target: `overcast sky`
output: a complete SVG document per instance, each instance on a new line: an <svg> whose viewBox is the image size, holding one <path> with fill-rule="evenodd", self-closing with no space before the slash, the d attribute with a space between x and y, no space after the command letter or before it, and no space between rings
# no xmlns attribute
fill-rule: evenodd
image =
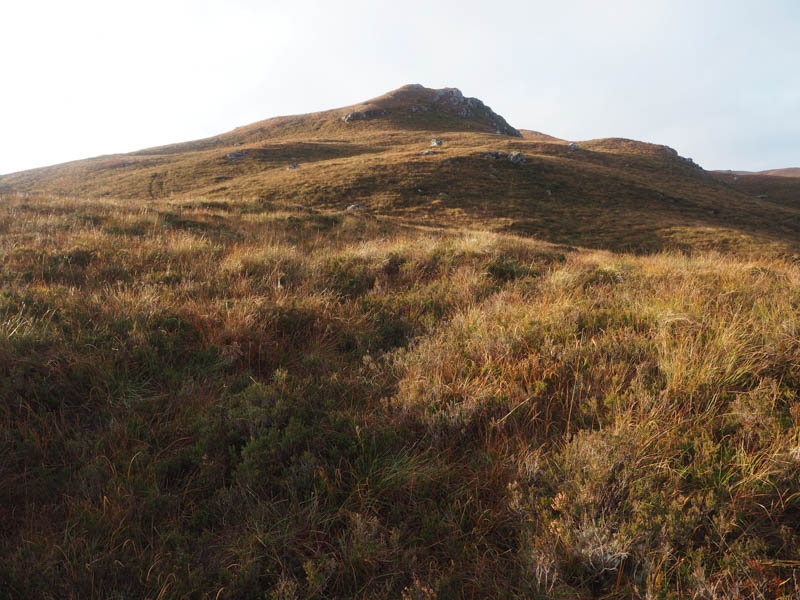
<svg viewBox="0 0 800 600"><path fill-rule="evenodd" d="M435 87L453 86L484 101L516 127L533 129L571 140L615 136L668 144L708 169L762 169L800 166L800 3L795 0L561 0L507 0L500 2L461 0L355 0L211 1L29 0L3 3L0 42L0 174L97 155L205 137L272 116L309 112L357 103L410 82Z"/></svg>

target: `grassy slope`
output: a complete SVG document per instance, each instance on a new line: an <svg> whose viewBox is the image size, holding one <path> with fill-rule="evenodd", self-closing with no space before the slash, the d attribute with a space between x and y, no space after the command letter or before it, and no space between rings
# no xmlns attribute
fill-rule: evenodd
<svg viewBox="0 0 800 600"><path fill-rule="evenodd" d="M2 205L0 344L3 443L0 480L2 579L13 597L204 597L392 597L531 597L616 597L702 593L773 597L793 589L800 530L800 417L795 396L800 382L798 266L780 259L748 259L716 254L635 256L557 246L508 235L410 226L396 220L265 204L17 200Z"/></svg>
<svg viewBox="0 0 800 600"><path fill-rule="evenodd" d="M127 195L139 176L119 177L117 198L99 196L116 183L59 167L31 179L39 194L5 194L0 205L0 444L0 591L12 598L49 597L273 598L648 597L791 597L796 591L800 534L800 316L800 269L791 257L796 242L790 221L781 229L767 209L794 215L790 194L780 202L731 188L740 184L696 171L661 148L617 139L585 142L580 151L526 131L523 140L465 132L436 134L446 141L433 157L416 156L432 132L394 131L392 138L365 125L361 152L337 141L325 150L343 154L305 163L299 171L253 169L225 182L228 192ZM486 149L524 149L527 166L480 158ZM86 180L83 198L54 197L44 192ZM351 199L363 199L373 210L354 214L341 209ZM275 142L276 163L289 143L297 154L305 147L293 138ZM181 159L202 181L201 153ZM157 160L154 151L123 160ZM9 179L22 190L29 173ZM603 246L637 250L626 254L597 249ZM668 246L680 251L641 253Z"/></svg>
<svg viewBox="0 0 800 600"><path fill-rule="evenodd" d="M363 203L380 213L418 221L519 233L554 242L617 250L643 250L707 248L756 250L768 246L771 250L793 255L800 244L800 190L792 179L782 178L784 189L779 196L763 198L762 184L738 185L731 178L698 170L667 147L619 139L580 141L578 150L570 150L567 142L534 131L523 131L523 138L493 134L481 115L465 119L452 114L460 108L435 103L435 91L406 87L359 105L313 114L271 119L204 140L54 166L0 177L0 193L44 194L94 198L216 200L291 202L318 209L341 209L353 203ZM528 159L523 166L484 157L488 151L522 151ZM344 123L340 117L358 110L388 110L386 117ZM432 135L445 142L426 157ZM300 169L286 170L295 161ZM429 112L412 112L422 106Z"/></svg>

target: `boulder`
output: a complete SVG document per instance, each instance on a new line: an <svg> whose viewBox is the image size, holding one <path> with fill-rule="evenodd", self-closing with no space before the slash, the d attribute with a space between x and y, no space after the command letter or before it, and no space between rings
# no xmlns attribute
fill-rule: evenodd
<svg viewBox="0 0 800 600"><path fill-rule="evenodd" d="M525 156L522 152L514 151L508 155L508 160L514 164L522 164L526 162Z"/></svg>
<svg viewBox="0 0 800 600"><path fill-rule="evenodd" d="M291 170L298 169L300 168L298 163L294 162L287 167L287 170Z"/></svg>
<svg viewBox="0 0 800 600"><path fill-rule="evenodd" d="M421 156L425 156L434 155L435 153L435 152L430 150L426 150L426 151L421 152L417 155Z"/></svg>
<svg viewBox="0 0 800 600"><path fill-rule="evenodd" d="M575 143L574 142L569 144L569 150L574 151L579 149L579 146Z"/></svg>
<svg viewBox="0 0 800 600"><path fill-rule="evenodd" d="M443 142L442 140L437 138L433 138L431 141L430 146L433 147L442 146Z"/></svg>
<svg viewBox="0 0 800 600"><path fill-rule="evenodd" d="M342 117L341 121L348 122L364 120L369 120L385 116L389 113L387 109L373 109L371 110L357 111L351 112Z"/></svg>
<svg viewBox="0 0 800 600"><path fill-rule="evenodd" d="M484 158L491 159L501 159L506 157L507 155L506 153L498 151L494 151L492 152L488 152L484 154Z"/></svg>
<svg viewBox="0 0 800 600"><path fill-rule="evenodd" d="M367 208L365 204L356 203L358 204L352 204L347 207L346 210L351 212L356 211L363 210Z"/></svg>

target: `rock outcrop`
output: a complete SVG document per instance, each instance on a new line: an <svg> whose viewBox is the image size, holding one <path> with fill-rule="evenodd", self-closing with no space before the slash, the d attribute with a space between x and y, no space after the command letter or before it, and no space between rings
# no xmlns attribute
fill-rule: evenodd
<svg viewBox="0 0 800 600"><path fill-rule="evenodd" d="M504 118L493 111L479 99L467 97L457 88L430 89L417 84L403 86L403 87L361 104L372 106L368 109L352 107L340 119L347 123L370 120L388 117L398 124L410 123L409 119L430 123L434 127L453 125L452 117L464 121L463 126L456 126L460 130L486 131L502 135L522 137L521 132L510 126ZM449 118L445 121L436 118L443 116Z"/></svg>
<svg viewBox="0 0 800 600"><path fill-rule="evenodd" d="M366 120L370 120L388 115L390 112L386 109L370 109L372 110L358 111L351 112L342 117L342 121L346 122Z"/></svg>
<svg viewBox="0 0 800 600"><path fill-rule="evenodd" d="M521 133L516 129L510 126L504 118L493 111L480 100L476 98L466 97L458 88L444 88L435 91L433 104L444 109L454 115L466 119L474 119L485 121L497 133L517 137L522 137Z"/></svg>
<svg viewBox="0 0 800 600"><path fill-rule="evenodd" d="M514 151L509 154L508 160L514 164L522 164L526 162L525 156L522 152Z"/></svg>

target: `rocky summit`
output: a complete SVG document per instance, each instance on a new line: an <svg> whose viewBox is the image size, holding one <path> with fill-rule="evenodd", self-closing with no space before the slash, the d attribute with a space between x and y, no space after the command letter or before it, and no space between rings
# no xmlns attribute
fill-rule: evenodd
<svg viewBox="0 0 800 600"><path fill-rule="evenodd" d="M372 108L347 113L341 118L347 122L358 120L366 120L385 117L392 111L397 115L423 117L436 115L454 117L470 124L469 128L482 129L488 132L515 137L522 137L520 131L513 127L500 115L496 113L480 99L466 96L457 88L430 89L418 84L410 84L366 103Z"/></svg>

